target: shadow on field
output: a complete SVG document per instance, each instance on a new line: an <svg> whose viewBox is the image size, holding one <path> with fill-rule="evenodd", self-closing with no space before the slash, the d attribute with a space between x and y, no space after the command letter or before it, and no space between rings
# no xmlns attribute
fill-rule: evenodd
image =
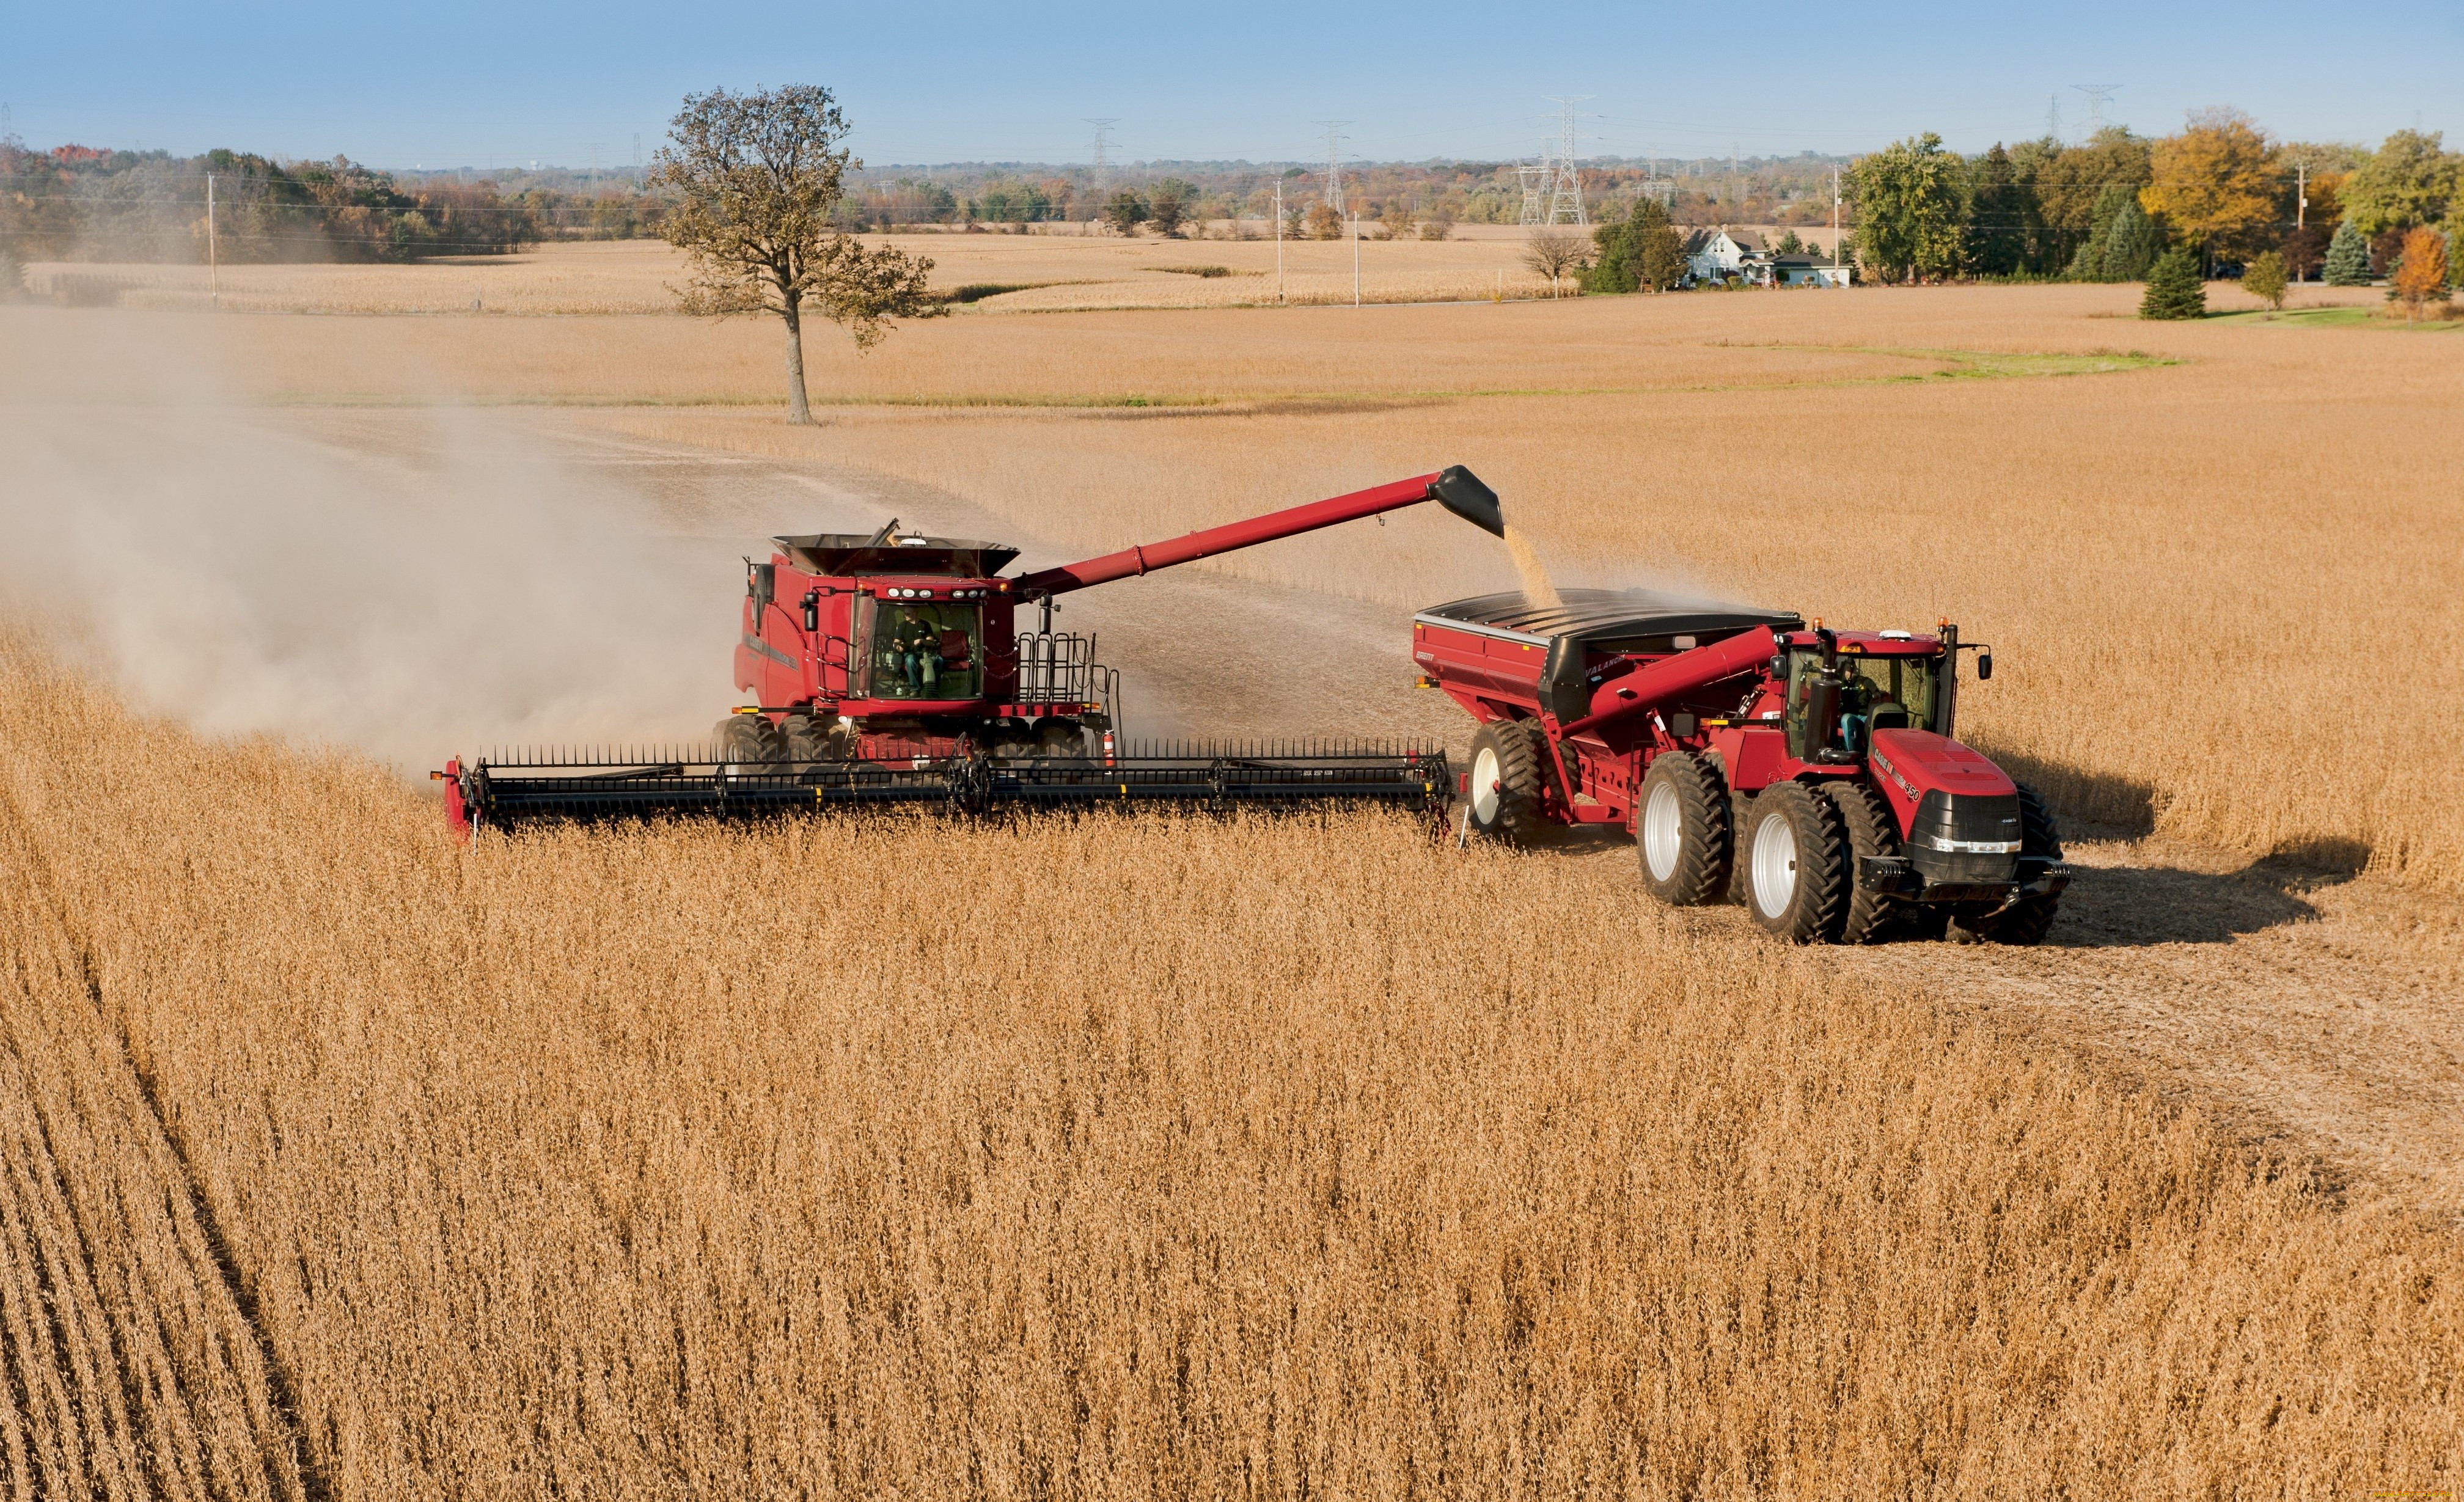
<svg viewBox="0 0 2464 1502"><path fill-rule="evenodd" d="M2048 943L2059 947L2124 947L2169 943L2217 943L2281 925L2316 919L2317 909L2289 886L2271 879L2262 864L2231 873L2203 872L2168 867L2077 867Z"/></svg>

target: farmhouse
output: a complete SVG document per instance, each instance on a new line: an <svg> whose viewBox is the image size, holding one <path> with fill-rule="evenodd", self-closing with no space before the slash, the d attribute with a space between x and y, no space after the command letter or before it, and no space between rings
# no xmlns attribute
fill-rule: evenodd
<svg viewBox="0 0 2464 1502"><path fill-rule="evenodd" d="M1740 280L1751 284L1767 284L1771 278L1771 255L1761 234L1751 231L1724 228L1692 232L1683 247L1691 277L1698 282Z"/></svg>

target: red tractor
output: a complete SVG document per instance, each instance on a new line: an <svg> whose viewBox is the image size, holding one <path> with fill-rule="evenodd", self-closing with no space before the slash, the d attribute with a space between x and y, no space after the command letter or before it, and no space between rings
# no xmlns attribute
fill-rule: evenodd
<svg viewBox="0 0 2464 1502"><path fill-rule="evenodd" d="M1442 605L1415 617L1413 648L1426 686L1441 688L1481 722L1463 781L1465 829L1519 841L1549 826L1609 825L1635 832L1646 888L1677 906L1738 899L1764 929L1795 942L1871 942L1902 935L2035 944L2046 935L2068 879L2055 820L2040 796L1953 738L1960 652L1977 651L1977 677L1991 678L1991 651L1965 644L1947 621L1934 634L1809 630L1796 614L1682 601L1642 591L1569 590L1554 604L1508 593Z"/></svg>
<svg viewBox="0 0 2464 1502"><path fill-rule="evenodd" d="M1074 590L1431 500L1495 535L1504 531L1496 496L1462 466L1019 577L1001 577L1018 551L1002 544L899 532L895 520L872 535L781 536L769 562L749 564L734 680L754 700L720 722L714 746L573 755L529 751L447 763L447 812L459 828L533 816L592 817L676 812L739 814L820 805L939 802L969 808L1149 800L1208 805L1362 800L1423 805L1441 814L1451 784L1442 749L1355 743L1128 746L1119 738L1117 674L1096 662L1093 639L1051 630L1053 598ZM1020 630L1020 607L1038 612L1034 630Z"/></svg>

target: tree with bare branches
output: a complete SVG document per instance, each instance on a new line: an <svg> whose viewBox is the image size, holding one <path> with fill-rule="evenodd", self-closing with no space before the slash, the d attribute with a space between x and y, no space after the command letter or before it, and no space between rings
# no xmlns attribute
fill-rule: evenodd
<svg viewBox="0 0 2464 1502"><path fill-rule="evenodd" d="M661 227L662 236L691 256L692 279L678 294L684 312L708 316L774 312L785 321L790 424L811 422L803 361L802 315L808 305L847 329L861 352L879 342L894 319L942 316L948 307L929 300L927 277L934 262L889 246L869 247L831 225L848 168L862 168L843 144L847 125L827 88L792 84L776 90L735 95L722 88L688 97L671 122L669 142L654 156L651 185L672 190L679 200Z"/></svg>
<svg viewBox="0 0 2464 1502"><path fill-rule="evenodd" d="M1585 237L1573 230L1548 226L1534 229L1529 238L1521 259L1528 269L1550 279L1552 297L1557 296L1560 278L1587 263Z"/></svg>

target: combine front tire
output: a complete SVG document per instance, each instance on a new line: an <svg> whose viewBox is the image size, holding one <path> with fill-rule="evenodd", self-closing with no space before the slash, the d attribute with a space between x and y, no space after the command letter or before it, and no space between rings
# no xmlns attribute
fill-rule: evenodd
<svg viewBox="0 0 2464 1502"><path fill-rule="evenodd" d="M1655 758L1645 777L1635 828L1645 887L1661 900L1678 907L1717 901L1727 891L1733 853L1728 791L1717 769L1692 753L1671 751Z"/></svg>
<svg viewBox="0 0 2464 1502"><path fill-rule="evenodd" d="M1834 942L1841 933L1849 884L1847 840L1837 809L1829 798L1799 783L1780 783L1762 791L1752 803L1749 829L1742 842L1740 859L1748 868L1748 907L1755 921L1767 931L1793 943Z"/></svg>
<svg viewBox="0 0 2464 1502"><path fill-rule="evenodd" d="M725 776L738 776L756 772L783 759L785 745L767 717L755 714L729 715L715 729L718 753Z"/></svg>
<svg viewBox="0 0 2464 1502"><path fill-rule="evenodd" d="M1865 857L1898 857L1902 848L1895 825L1879 793L1866 784L1841 781L1828 784L1825 789L1838 810L1848 844L1848 894L1839 942L1850 944L1877 943L1898 936L1903 925L1903 907L1864 887L1859 879Z"/></svg>
<svg viewBox="0 0 2464 1502"><path fill-rule="evenodd" d="M1546 821L1542 809L1539 731L1524 722L1499 720L1484 725L1473 739L1468 787L1471 828L1484 835L1517 844L1527 843Z"/></svg>

